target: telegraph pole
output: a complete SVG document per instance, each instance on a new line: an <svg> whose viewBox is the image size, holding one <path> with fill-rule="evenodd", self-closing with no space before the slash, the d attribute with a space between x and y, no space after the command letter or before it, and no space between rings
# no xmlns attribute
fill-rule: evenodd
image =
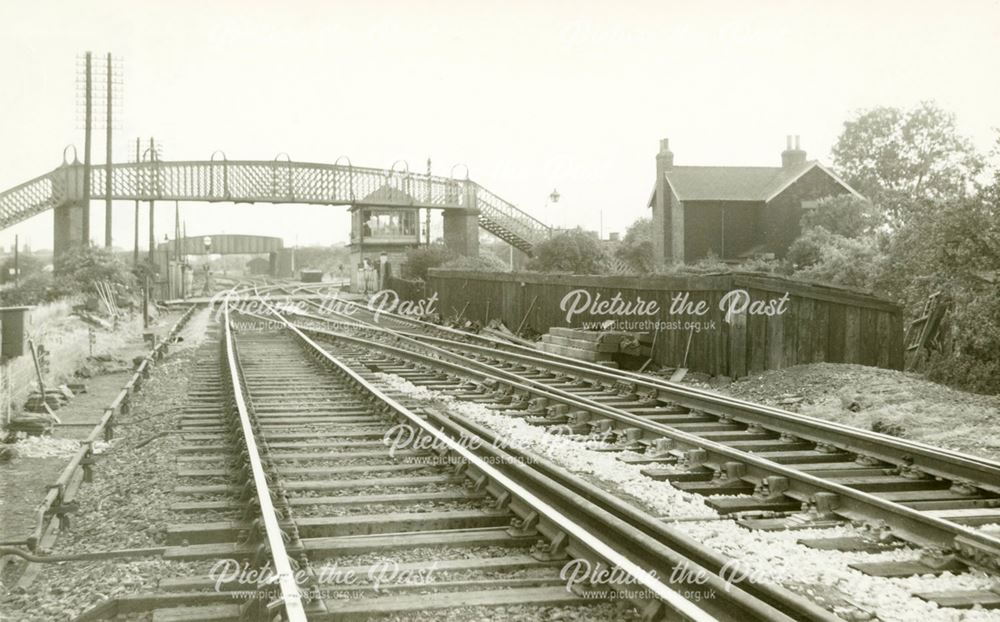
<svg viewBox="0 0 1000 622"><path fill-rule="evenodd" d="M140 202L136 198L134 208L134 238L133 261L133 265L137 266L139 262L139 224ZM136 165L140 167L141 157L141 145L140 140L137 136L136 141Z"/></svg>
<svg viewBox="0 0 1000 622"><path fill-rule="evenodd" d="M105 185L105 247L109 249L112 245L112 155L113 129L113 97L114 73L112 63L112 54L107 53L106 82L106 155L105 174L106 178Z"/></svg>
<svg viewBox="0 0 1000 622"><path fill-rule="evenodd" d="M82 241L84 246L89 246L90 236L91 163L92 115L92 54L88 51L85 55L85 142L83 192L82 233Z"/></svg>
<svg viewBox="0 0 1000 622"><path fill-rule="evenodd" d="M152 197L155 195L155 182L153 179L156 157L154 138L150 137L148 150L150 155L151 171L151 189L149 205L149 221L148 244L148 250L149 262L152 264L154 260L155 236L154 215L155 217L155 202Z"/></svg>
<svg viewBox="0 0 1000 622"><path fill-rule="evenodd" d="M15 234L14 257L14 282L16 288L19 283L19 235Z"/></svg>
<svg viewBox="0 0 1000 622"><path fill-rule="evenodd" d="M180 248L181 238L181 229L179 213L179 201L175 201L175 251L174 255L176 260L180 261L181 252Z"/></svg>
<svg viewBox="0 0 1000 622"><path fill-rule="evenodd" d="M77 106L82 105L82 118L78 118L78 128L81 124L85 134L83 178L81 204L81 232L84 246L90 246L90 202L93 197L93 130L106 129L104 174L105 224L104 246L109 248L112 243L113 153L114 109L120 102L122 79L121 67L117 66L111 53L106 54L106 63L94 63L94 54L88 50L78 61L83 61L78 65L77 84ZM102 79L106 81L103 90L99 88L95 91L95 79L98 85ZM105 106L104 110L99 109L101 105Z"/></svg>
<svg viewBox="0 0 1000 622"><path fill-rule="evenodd" d="M431 243L430 231L431 217L431 209L429 206L426 211L425 242L428 247ZM431 178L432 173L431 158L427 157L427 164L428 188L428 205L432 204L432 194L431 187L432 183ZM419 234L420 225L419 209L417 209L417 229ZM419 244L419 235L418 236L418 246Z"/></svg>
<svg viewBox="0 0 1000 622"><path fill-rule="evenodd" d="M181 257L181 295L182 299L186 299L187 294L186 287L186 274L188 265L186 255L186 249L185 252ZM182 224L182 239L186 240L186 220Z"/></svg>

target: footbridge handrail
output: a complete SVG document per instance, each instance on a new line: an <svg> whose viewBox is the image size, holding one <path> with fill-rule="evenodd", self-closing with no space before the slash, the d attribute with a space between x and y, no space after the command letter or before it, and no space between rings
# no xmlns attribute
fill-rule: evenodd
<svg viewBox="0 0 1000 622"><path fill-rule="evenodd" d="M416 173L405 170L376 168L337 163L296 162L282 157L266 160L243 160L215 159L208 160L154 161L112 164L110 197L114 200L164 200L253 203L257 202L338 205L393 205L443 209L477 209L482 227L527 252L536 244L549 235L550 229L540 221L471 180ZM84 166L76 162L64 164L46 174L0 193L0 230L45 211L64 204L82 201ZM90 189L92 199L106 197L107 176L103 165L91 168Z"/></svg>

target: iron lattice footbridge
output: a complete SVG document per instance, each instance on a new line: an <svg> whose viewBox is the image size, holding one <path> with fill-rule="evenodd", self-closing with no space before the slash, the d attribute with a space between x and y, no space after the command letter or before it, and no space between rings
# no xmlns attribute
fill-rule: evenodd
<svg viewBox="0 0 1000 622"><path fill-rule="evenodd" d="M472 181L396 170L359 167L348 164L309 163L278 159L270 161L231 161L214 157L207 161L160 161L112 165L111 199L116 200L165 200L252 203L290 203L328 205L371 205L445 209L476 209L480 227L530 255L534 245L548 237L551 229L543 223ZM0 193L0 229L4 229L44 211L83 201L83 164L67 163L46 174ZM106 197L106 170L102 164L91 168L90 198L101 199Z"/></svg>

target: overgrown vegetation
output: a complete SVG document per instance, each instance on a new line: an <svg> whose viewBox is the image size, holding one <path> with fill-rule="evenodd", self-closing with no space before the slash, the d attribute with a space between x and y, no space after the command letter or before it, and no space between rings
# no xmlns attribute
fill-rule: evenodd
<svg viewBox="0 0 1000 622"><path fill-rule="evenodd" d="M509 271L509 265L494 253L482 253L476 257L460 256L447 261L440 265L440 269L492 272L502 272Z"/></svg>
<svg viewBox="0 0 1000 622"><path fill-rule="evenodd" d="M22 253L19 257L17 262L17 271L19 274L20 279L15 279L14 273L15 267L15 261L12 255L8 257L0 263L0 284L14 283L15 280L20 281L33 276L42 271L45 266L45 262L41 259L35 256Z"/></svg>
<svg viewBox="0 0 1000 622"><path fill-rule="evenodd" d="M921 311L929 295L938 292L951 303L940 349L932 353L924 367L928 377L954 386L987 393L1000 393L1000 203L1000 135L993 151L992 180L981 179L989 159L977 153L968 139L957 132L954 116L927 102L909 111L882 107L863 111L847 123L833 151L835 168L848 182L871 199L869 208L859 202L825 203L802 220L803 233L787 255L794 266L794 275L869 289L902 304L910 321Z"/></svg>
<svg viewBox="0 0 1000 622"><path fill-rule="evenodd" d="M637 220L629 226L621 242L615 250L615 256L623 262L636 273L641 274L651 273L654 269L654 255L652 235L653 222L651 218L646 217Z"/></svg>
<svg viewBox="0 0 1000 622"><path fill-rule="evenodd" d="M833 150L835 171L869 200L844 195L821 200L801 218L802 233L782 260L752 259L736 265L711 257L692 264L667 267L666 273L704 273L735 271L766 272L870 291L901 304L907 322L919 315L929 295L938 292L951 303L939 349L931 353L923 367L929 378L962 388L987 393L1000 393L1000 130L995 147L987 157L977 152L970 140L958 131L955 116L926 101L908 110L883 106L861 111L847 122ZM531 264L534 269L598 273L603 265L600 247L575 245L562 236L538 247L550 252ZM613 254L635 274L654 272L650 218L635 221Z"/></svg>
<svg viewBox="0 0 1000 622"><path fill-rule="evenodd" d="M451 251L443 244L434 244L408 250L403 268L403 277L409 279L420 279L426 281L428 277L428 271L433 268L489 272L502 272L510 270L508 264L502 259L489 249L482 249L477 257L460 256Z"/></svg>
<svg viewBox="0 0 1000 622"><path fill-rule="evenodd" d="M604 252L598 239L578 228L556 234L535 246L534 255L527 265L527 269L548 272L563 272L575 274L601 274L604 263Z"/></svg>
<svg viewBox="0 0 1000 622"><path fill-rule="evenodd" d="M136 275L127 264L112 252L100 247L79 247L67 251L55 261L52 272L38 270L20 279L19 286L3 290L3 305L36 305L79 294L94 294L96 282L105 282L111 285L118 295L127 297L138 293ZM139 271L148 269L144 265Z"/></svg>
<svg viewBox="0 0 1000 622"><path fill-rule="evenodd" d="M786 259L791 264L792 274L798 278L860 289L871 289L873 284L878 281L884 268L884 258L875 239L871 237L850 237L828 231L825 227L818 226L806 230L790 247Z"/></svg>
<svg viewBox="0 0 1000 622"><path fill-rule="evenodd" d="M427 246L423 246L411 249L407 252L403 270L403 277L411 279L416 278L426 281L429 269L438 267L456 257L443 243L436 243Z"/></svg>

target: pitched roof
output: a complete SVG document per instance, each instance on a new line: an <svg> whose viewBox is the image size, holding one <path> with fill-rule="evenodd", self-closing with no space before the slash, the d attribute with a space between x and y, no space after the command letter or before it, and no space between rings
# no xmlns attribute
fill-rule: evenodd
<svg viewBox="0 0 1000 622"><path fill-rule="evenodd" d="M675 166L666 172L666 179L679 201L710 201L714 200L760 202L769 201L803 175L814 167L818 167L854 195L863 198L860 194L829 170L816 161L808 161L793 168L773 167L693 166ZM650 200L650 206L655 198L655 188Z"/></svg>
<svg viewBox="0 0 1000 622"><path fill-rule="evenodd" d="M412 205L415 201L414 197L388 184L384 184L358 201L360 203L395 204Z"/></svg>

